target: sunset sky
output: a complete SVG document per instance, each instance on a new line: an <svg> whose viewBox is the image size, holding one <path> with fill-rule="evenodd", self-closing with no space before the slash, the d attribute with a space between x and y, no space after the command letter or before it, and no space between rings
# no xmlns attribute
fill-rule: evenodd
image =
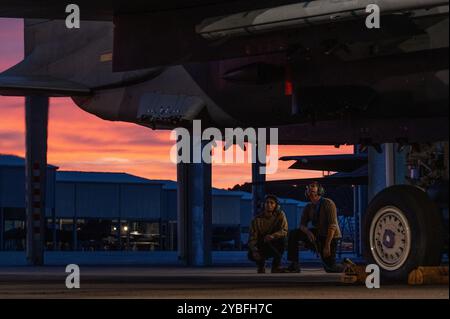
<svg viewBox="0 0 450 319"><path fill-rule="evenodd" d="M48 162L64 170L124 172L152 179L176 179L176 166L170 162L170 149L173 144L170 140L168 131L155 131L132 124L105 121L81 110L68 98L52 98L50 105ZM16 97L0 97L0 154L12 154L24 157L24 98ZM19 62L23 57L23 20L0 18L0 72ZM213 186L222 188L231 187L251 180L251 173L250 164L213 165ZM306 155L352 153L352 147L342 147L338 149L333 147L315 146L284 146L279 148L279 155ZM280 162L278 173L269 176L269 180L278 179L320 176L322 172L302 172L286 169L292 163Z"/></svg>

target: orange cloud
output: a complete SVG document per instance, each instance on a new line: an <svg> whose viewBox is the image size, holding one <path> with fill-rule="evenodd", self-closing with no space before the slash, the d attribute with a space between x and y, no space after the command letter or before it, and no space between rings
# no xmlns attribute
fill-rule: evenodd
<svg viewBox="0 0 450 319"><path fill-rule="evenodd" d="M134 124L104 121L79 109L70 99L51 99L49 122L48 161L64 170L104 171L119 172L125 172L149 178L160 179L176 179L176 165L170 162L170 150L173 144L169 139L169 131L154 131ZM0 119L0 152L24 156L24 98L0 97L2 112ZM213 166L213 185L217 187L229 187L251 180L251 164L245 164L222 164ZM338 149L327 146L279 146L279 156L351 153L352 147L342 147ZM268 180L291 178L314 177L320 176L321 172L308 172L286 169L292 164L288 162L279 162L279 169L276 174L268 176Z"/></svg>

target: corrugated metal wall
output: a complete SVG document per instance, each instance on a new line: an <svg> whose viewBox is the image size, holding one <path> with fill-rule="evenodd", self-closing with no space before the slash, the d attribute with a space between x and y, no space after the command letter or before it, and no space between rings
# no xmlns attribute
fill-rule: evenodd
<svg viewBox="0 0 450 319"><path fill-rule="evenodd" d="M213 224L218 225L239 225L241 220L240 213L240 208L241 196L231 196L213 195L212 204L212 214Z"/></svg>
<svg viewBox="0 0 450 319"><path fill-rule="evenodd" d="M56 204L56 216L64 218L73 218L75 215L75 185L71 183L57 183L55 188Z"/></svg>
<svg viewBox="0 0 450 319"><path fill-rule="evenodd" d="M25 208L25 167L5 166L0 168L0 207L19 208ZM51 168L47 170L47 177L48 181L47 185L46 206L50 209L54 207L54 196L55 174L55 170ZM49 214L48 210L46 214Z"/></svg>
<svg viewBox="0 0 450 319"><path fill-rule="evenodd" d="M113 184L75 184L75 206L76 216L80 218L119 218L119 190L117 185Z"/></svg>
<svg viewBox="0 0 450 319"><path fill-rule="evenodd" d="M162 220L171 221L176 221L177 219L177 190L173 189L162 189L162 199L161 204L162 202L161 211L161 218Z"/></svg>
<svg viewBox="0 0 450 319"><path fill-rule="evenodd" d="M252 213L252 203L251 199L243 198L240 201L241 208L240 221L241 227L249 227L252 219L253 218Z"/></svg>
<svg viewBox="0 0 450 319"><path fill-rule="evenodd" d="M161 213L161 185L129 184L85 183L58 182L56 188L56 212L57 216L71 218L75 216L79 218L97 218L131 220L159 220Z"/></svg>
<svg viewBox="0 0 450 319"><path fill-rule="evenodd" d="M74 217L81 218L97 218L131 220L177 220L177 190L172 187L164 189L162 184L127 184L105 183L58 182L55 185L55 169L48 169L48 176L49 181L47 195L47 216L51 216L51 209L55 203L57 217L70 219ZM213 225L241 225L241 227L248 227L253 217L251 210L251 200L248 196L224 194L214 194L213 199ZM0 167L0 203L1 207L24 208L25 204L25 173L23 167ZM302 208L294 204L282 204L287 216L290 229L298 226Z"/></svg>
<svg viewBox="0 0 450 319"><path fill-rule="evenodd" d="M288 225L290 230L298 228L300 219L300 215L301 213L298 208L298 204L282 204L282 208L286 215L288 221Z"/></svg>
<svg viewBox="0 0 450 319"><path fill-rule="evenodd" d="M0 198L1 202L0 204L2 207L21 208L25 208L25 175L24 168L18 167L4 167L0 169Z"/></svg>
<svg viewBox="0 0 450 319"><path fill-rule="evenodd" d="M146 220L159 220L161 215L161 199L162 185L155 184L157 185L121 185L121 219Z"/></svg>

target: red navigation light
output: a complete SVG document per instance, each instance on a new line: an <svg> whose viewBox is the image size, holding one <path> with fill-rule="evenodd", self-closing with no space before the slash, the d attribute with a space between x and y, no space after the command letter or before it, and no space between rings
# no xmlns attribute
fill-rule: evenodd
<svg viewBox="0 0 450 319"><path fill-rule="evenodd" d="M290 67L291 66L286 66L285 73L285 95L288 96L292 96L293 94L293 88L292 75L292 71Z"/></svg>

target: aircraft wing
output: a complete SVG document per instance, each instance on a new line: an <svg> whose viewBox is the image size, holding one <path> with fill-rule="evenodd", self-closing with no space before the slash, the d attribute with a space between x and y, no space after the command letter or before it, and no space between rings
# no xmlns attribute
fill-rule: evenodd
<svg viewBox="0 0 450 319"><path fill-rule="evenodd" d="M342 36L349 35L356 41L359 33L364 41L371 41L370 37L388 38L385 33L391 30L398 33L402 29L411 31L415 29L410 20L411 12L415 10L426 11L428 15L447 13L449 0L405 0L401 1L383 0L315 0L313 1L297 1L293 3L274 3L270 6L248 10L238 7L240 11L236 13L219 10L215 11L203 9L173 11L164 13L139 15L123 14L115 17L114 44L114 70L119 71L162 65L223 59L246 56L253 56L283 51L296 37L301 39L300 42L316 42L325 36L331 37L330 31ZM371 4L378 4L381 14L385 15L383 28L364 35L366 7Z"/></svg>
<svg viewBox="0 0 450 319"><path fill-rule="evenodd" d="M289 3L300 2L297 0L167 0L163 1L135 0L79 0L71 2L56 0L2 0L0 3L0 17L17 18L56 19L65 19L67 15L65 11L66 6L70 3L76 4L80 7L81 19L86 20L112 21L114 16L125 14L130 14L137 15L178 10L199 10L211 14L219 12L236 12L240 10L248 10L258 8L262 8ZM217 11L218 6L226 11Z"/></svg>
<svg viewBox="0 0 450 319"><path fill-rule="evenodd" d="M70 81L57 79L51 77L41 76L24 76L0 75L0 95L16 96L21 96L31 94L43 94L47 96L75 96L90 95L90 89L79 84Z"/></svg>
<svg viewBox="0 0 450 319"><path fill-rule="evenodd" d="M330 30L319 27L332 24L337 34L355 34L355 28L363 29L367 6L373 4L378 5L382 14L389 15L391 19L404 19L399 23L390 24L401 27L409 17L409 12L416 10L426 10L431 12L447 5L447 15L449 0L404 0L400 1L384 0L204 0L169 0L163 1L129 0L108 1L104 0L77 0L81 20L114 20L113 71L127 71L160 66L224 59L245 56L252 56L283 51L294 38L287 35L287 31L299 31L295 36L312 41L319 35L329 35ZM68 15L65 11L66 3L59 0L5 0L0 2L0 17L63 19ZM352 25L352 20L358 23Z"/></svg>
<svg viewBox="0 0 450 319"><path fill-rule="evenodd" d="M75 3L80 7L81 19L87 20L111 21L116 13L139 13L175 9L183 7L196 6L218 1L206 0L191 0L187 1L177 0L155 1L130 0L126 1L97 0L93 1L89 0L77 0ZM70 2L55 0L7 0L0 3L0 17L17 18L57 19L64 19L67 15L65 8Z"/></svg>
<svg viewBox="0 0 450 319"><path fill-rule="evenodd" d="M207 39L218 39L246 35L252 35L290 28L306 27L326 23L331 23L353 19L367 16L366 8L370 5L378 5L381 14L398 13L420 9L429 9L441 6L448 5L449 0L408 0L398 1L376 0L353 0L341 1L318 0L314 1L302 2L263 9L254 10L250 12L242 12L235 14L209 18L204 20L197 27L197 32Z"/></svg>

